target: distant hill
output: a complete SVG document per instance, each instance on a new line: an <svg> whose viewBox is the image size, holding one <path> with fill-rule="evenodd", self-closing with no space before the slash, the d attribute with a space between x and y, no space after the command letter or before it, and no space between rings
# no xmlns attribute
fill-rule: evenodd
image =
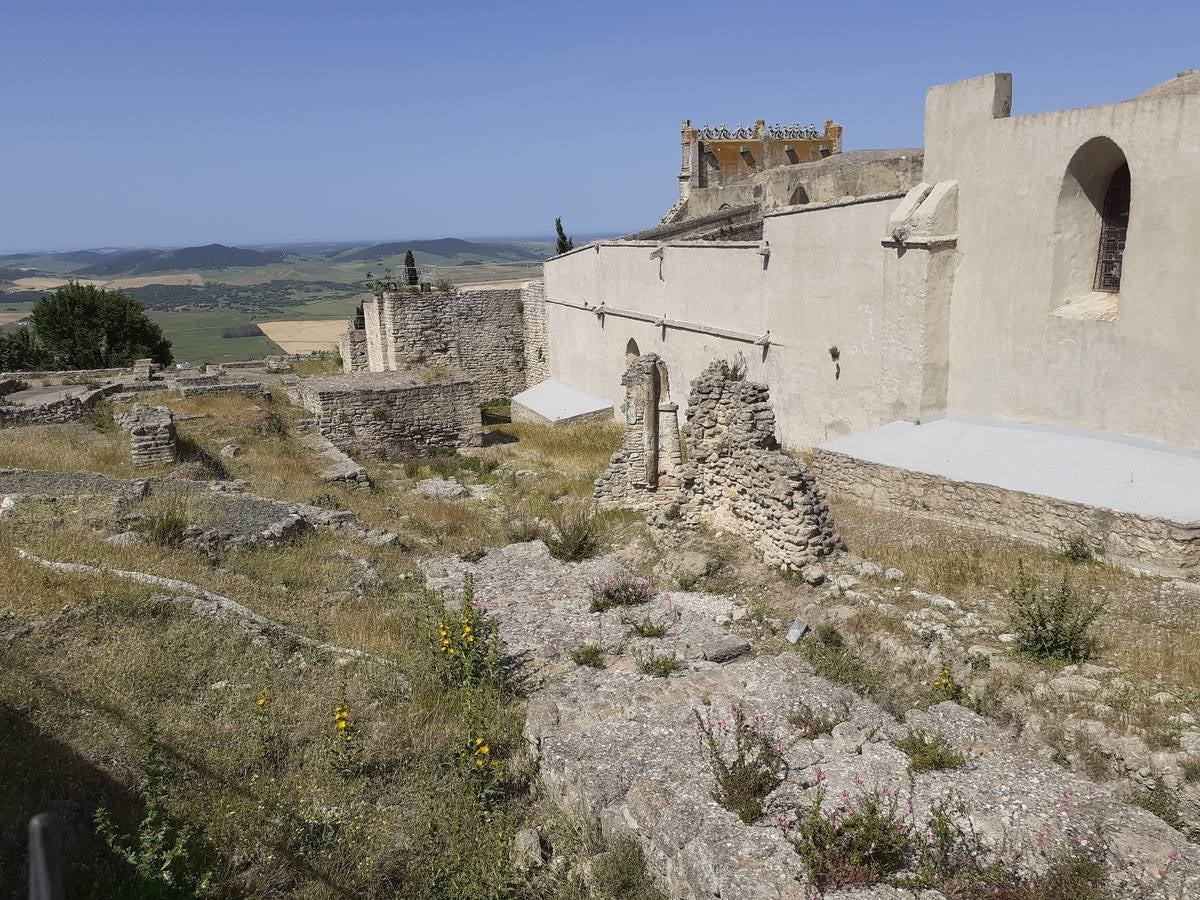
<svg viewBox="0 0 1200 900"><path fill-rule="evenodd" d="M205 269L217 269L238 266L273 265L284 261L289 254L281 250L253 250L216 244L172 250L136 250L123 253L107 254L101 259L72 273L80 277L107 277L119 275L147 275L162 272Z"/></svg>
<svg viewBox="0 0 1200 900"><path fill-rule="evenodd" d="M453 238L441 239L388 242L347 250L330 257L336 261L373 261L404 254L411 249L416 256L421 254L451 260L465 257L477 264L481 257L492 261L523 262L541 262L547 255L510 243L482 243Z"/></svg>

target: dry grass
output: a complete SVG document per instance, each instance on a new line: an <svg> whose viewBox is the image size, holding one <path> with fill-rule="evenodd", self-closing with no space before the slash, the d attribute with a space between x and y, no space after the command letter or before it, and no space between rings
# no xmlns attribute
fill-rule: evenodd
<svg viewBox="0 0 1200 900"><path fill-rule="evenodd" d="M1016 581L1019 563L1040 583L1052 587L1066 573L1077 594L1103 601L1106 609L1096 624L1100 663L1121 667L1132 680L1156 691L1174 688L1187 696L1200 696L1200 594L1185 592L1158 577L1144 576L1098 561L1071 563L1059 552L913 516L878 511L861 504L836 498L832 503L836 524L852 551L884 566L901 568L906 574L904 586L941 593L989 616L1008 617L1012 606L1009 594Z"/></svg>
<svg viewBox="0 0 1200 900"><path fill-rule="evenodd" d="M42 427L0 430L0 466L4 467L59 472L87 471L122 478L132 478L137 472L132 462L128 436L122 433L100 432L83 423Z"/></svg>

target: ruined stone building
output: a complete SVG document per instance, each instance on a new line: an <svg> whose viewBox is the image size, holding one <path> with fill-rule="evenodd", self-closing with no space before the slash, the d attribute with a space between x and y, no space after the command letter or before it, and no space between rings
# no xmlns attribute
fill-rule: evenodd
<svg viewBox="0 0 1200 900"><path fill-rule="evenodd" d="M546 263L544 289L552 378L623 407L629 362L651 353L674 385L689 386L715 359L744 360L747 380L769 386L780 441L791 448L817 448L817 473L834 489L880 503L973 522L1048 543L1076 529L1113 556L1167 569L1200 566L1200 265L1200 86L1200 73L1188 72L1130 100L1089 108L1012 116L1012 77L996 73L928 90L924 149L841 152L841 128L830 124L816 140L818 159L802 158L793 137L776 141L764 126L733 135L684 127L680 201L659 226L619 239L591 243ZM687 392L675 396L686 416Z"/></svg>

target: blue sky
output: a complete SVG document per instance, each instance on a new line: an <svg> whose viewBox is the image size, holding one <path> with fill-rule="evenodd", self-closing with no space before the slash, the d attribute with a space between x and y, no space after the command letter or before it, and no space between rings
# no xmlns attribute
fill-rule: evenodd
<svg viewBox="0 0 1200 900"><path fill-rule="evenodd" d="M618 232L652 224L675 199L679 122L840 121L847 149L921 145L924 91L930 85L993 71L1014 72L1014 114L1125 99L1200 63L1200 3L858 3L692 2L324 3L288 2L30 3L5 0L1 6L0 251L78 247L547 234L559 214L573 233Z"/></svg>

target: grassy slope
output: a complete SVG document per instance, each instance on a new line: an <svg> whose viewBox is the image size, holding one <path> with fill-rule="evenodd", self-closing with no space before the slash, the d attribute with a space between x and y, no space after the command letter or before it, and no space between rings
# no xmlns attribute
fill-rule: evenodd
<svg viewBox="0 0 1200 900"><path fill-rule="evenodd" d="M616 441L613 428L552 435L539 428L506 426L520 441L484 451L503 465L494 478L503 505L421 501L408 488L431 470L424 464L371 465L377 492L331 489L314 479L312 462L293 436L279 438L263 426L266 414L246 398L152 398L202 418L181 422L180 432L211 452L232 441L244 449L227 467L258 493L302 501L321 494L402 535L399 544L375 549L343 536L312 535L280 549L228 552L215 564L186 551L152 546L118 548L104 542L113 515L107 503L24 504L0 524L0 558L13 576L0 601L0 633L30 625L0 657L0 719L9 738L0 748L0 884L18 883L28 815L51 809L65 819L70 897L130 896L130 871L103 848L88 822L97 805L110 808L121 827L133 827L142 813L135 790L145 724L155 723L172 773L167 793L172 815L196 827L195 865L212 870L221 896L372 897L528 897L513 884L509 847L527 805L530 767L520 735L521 707L515 695L489 684L455 688L441 681L434 646L438 608L413 576L418 556L453 554L505 542L502 509L546 514L560 495L585 495ZM360 662L341 668L317 654L257 644L228 622L205 619L154 598L159 591L121 581L49 573L16 559L16 545L49 558L118 566L185 579L233 598L312 636L393 659L415 685L407 703L391 670ZM82 425L0 432L0 456L8 465L133 475L126 436ZM366 758L351 771L334 763L333 712L343 696ZM463 764L462 750L483 735L500 764L492 781ZM350 587L356 566L338 551L369 559L385 583L360 595ZM517 481L502 472L534 468L542 477ZM279 404L288 428L304 412Z"/></svg>

